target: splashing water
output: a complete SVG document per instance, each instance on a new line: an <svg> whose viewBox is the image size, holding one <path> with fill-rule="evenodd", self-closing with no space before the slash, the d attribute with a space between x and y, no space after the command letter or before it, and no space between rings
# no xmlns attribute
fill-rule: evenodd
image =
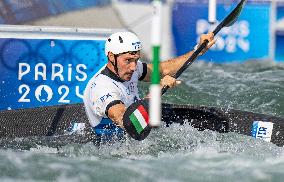
<svg viewBox="0 0 284 182"><path fill-rule="evenodd" d="M158 129L153 129L148 138L141 142L126 137L124 140L103 144L98 147L91 142L84 144L70 144L58 147L39 145L35 145L32 140L28 141L21 139L16 139L21 145L20 149L11 143L10 147L0 149L0 173L1 181L164 181L282 181L284 166L284 156L283 149L271 143L234 133L228 133L222 134L211 131L199 131L188 125L173 124L169 127L162 126ZM194 63L181 77L183 84L179 87L168 91L163 97L164 102L183 104L205 105L244 110L280 116L284 117L284 65L267 61L257 62L252 61L244 64L225 64L221 65L201 62ZM147 93L147 85L141 85L142 93Z"/></svg>

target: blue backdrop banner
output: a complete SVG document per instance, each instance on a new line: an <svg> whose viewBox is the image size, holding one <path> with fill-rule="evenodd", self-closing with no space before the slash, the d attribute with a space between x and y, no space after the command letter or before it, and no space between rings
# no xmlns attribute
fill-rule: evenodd
<svg viewBox="0 0 284 182"><path fill-rule="evenodd" d="M280 61L283 62L284 60L284 50L283 52L284 48L284 31L278 31L276 34L276 44L275 59L276 61Z"/></svg>
<svg viewBox="0 0 284 182"><path fill-rule="evenodd" d="M0 110L23 108L29 108L41 106L47 106L82 102L82 98L83 92L88 80L107 62L104 53L104 46L105 40L63 40L41 39L20 39L0 38Z"/></svg>
<svg viewBox="0 0 284 182"><path fill-rule="evenodd" d="M230 62L234 61L241 62L249 59L264 58L268 57L269 51L270 23L270 3L252 4L248 3L243 10L237 22L233 26L224 28L217 36L217 44L200 59L208 61L214 60L214 62ZM176 55L181 55L192 49L198 41L200 35L208 32L209 31L213 31L216 25L213 26L208 23L208 3L192 3L184 1L185 2L176 2L173 7L172 29L174 37L174 42L176 50ZM231 4L226 5L222 4L217 4L217 20L222 21L231 11L236 6Z"/></svg>
<svg viewBox="0 0 284 182"><path fill-rule="evenodd" d="M284 17L284 1L283 3L278 5L277 8L277 20L283 19Z"/></svg>
<svg viewBox="0 0 284 182"><path fill-rule="evenodd" d="M284 31L283 29L281 30L276 31L276 43L275 60L278 61L284 61ZM277 8L277 24L280 23L284 24L284 2L281 3L280 2Z"/></svg>

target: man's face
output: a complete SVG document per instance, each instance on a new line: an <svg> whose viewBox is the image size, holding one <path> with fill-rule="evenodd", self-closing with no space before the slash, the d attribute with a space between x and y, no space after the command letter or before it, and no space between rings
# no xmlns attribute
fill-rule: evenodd
<svg viewBox="0 0 284 182"><path fill-rule="evenodd" d="M136 52L131 52L123 53L118 55L117 60L118 74L121 79L125 81L129 81L131 78L135 70L136 70L137 62L140 57L140 51L134 51Z"/></svg>

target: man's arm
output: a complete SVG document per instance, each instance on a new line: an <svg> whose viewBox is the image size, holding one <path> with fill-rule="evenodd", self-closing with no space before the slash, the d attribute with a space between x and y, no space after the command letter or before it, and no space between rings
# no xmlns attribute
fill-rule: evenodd
<svg viewBox="0 0 284 182"><path fill-rule="evenodd" d="M190 51L186 53L185 54L175 58L169 59L171 60L164 61L160 63L160 70L161 78L163 78L167 75L173 77L175 74L193 53L195 51ZM213 33L209 33L205 35L203 35L201 36L199 45L201 45L206 39L209 40L209 44L208 45L204 51L202 51L202 54L206 52L215 42ZM147 73L143 81L150 81L151 75L153 68L152 64L147 64Z"/></svg>
<svg viewBox="0 0 284 182"><path fill-rule="evenodd" d="M177 71L185 62L188 58L192 55L193 51L191 51L181 56L174 58L171 59L163 62L160 62L160 74L161 78L166 77L164 76L168 75L172 77L174 76L174 75ZM147 64L147 73L143 81L149 82L151 79L151 74L153 69L153 65L151 64Z"/></svg>
<svg viewBox="0 0 284 182"><path fill-rule="evenodd" d="M110 107L108 111L108 117L117 125L122 128L124 128L123 123L123 116L126 110L126 106L124 104L120 103L121 104L117 104Z"/></svg>

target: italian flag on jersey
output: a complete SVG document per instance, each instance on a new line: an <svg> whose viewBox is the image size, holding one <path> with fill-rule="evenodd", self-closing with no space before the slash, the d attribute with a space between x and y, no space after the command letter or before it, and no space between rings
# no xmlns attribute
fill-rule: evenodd
<svg viewBox="0 0 284 182"><path fill-rule="evenodd" d="M149 117L147 111L145 109L141 104L129 117L136 130L138 133L139 135L149 123Z"/></svg>

